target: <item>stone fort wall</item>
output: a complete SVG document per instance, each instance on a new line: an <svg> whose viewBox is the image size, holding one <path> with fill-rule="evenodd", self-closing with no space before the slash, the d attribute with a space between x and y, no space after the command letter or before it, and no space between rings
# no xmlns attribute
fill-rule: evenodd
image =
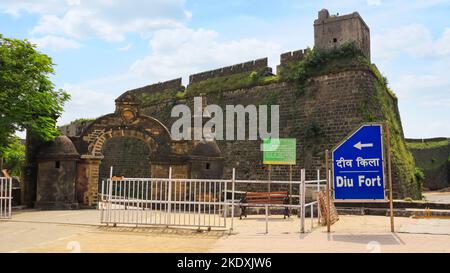
<svg viewBox="0 0 450 273"><path fill-rule="evenodd" d="M450 138L433 138L431 139L406 139L409 147L415 159L416 165L423 170L425 176L424 187L430 190L439 190L450 187Z"/></svg>
<svg viewBox="0 0 450 273"><path fill-rule="evenodd" d="M373 99L374 87L376 78L370 70L363 68L358 68L316 77L311 80L304 93L300 97L296 93L296 87L288 82L275 83L265 86L258 86L250 88L223 92L219 94L207 94L203 96L207 104L216 104L225 109L225 105L257 105L276 104L280 106L280 137L297 138L297 165L294 169L294 179L300 179L300 168L308 169L307 178L315 178L316 174L315 170L320 168L323 179L325 175L324 150L330 150L353 130L365 121L363 116L364 106L369 104L377 109L372 109L379 118L384 117L380 105L368 102ZM238 179L268 179L268 167L262 164L262 154L260 150L261 141L217 141L225 160L224 177L231 177L232 168L236 168ZM170 113L173 106L180 103L189 105L193 109L193 98L173 99L151 105L147 105L141 109L143 114L157 118L169 128L177 118L170 118ZM285 180L289 178L288 166L272 166L272 179ZM412 193L400 193L399 180L394 180L394 188L398 196ZM290 53L291 59L298 60L300 55L295 55ZM398 103L394 98L390 97L394 106ZM394 177L398 176L394 172ZM247 189L252 186L248 185Z"/></svg>

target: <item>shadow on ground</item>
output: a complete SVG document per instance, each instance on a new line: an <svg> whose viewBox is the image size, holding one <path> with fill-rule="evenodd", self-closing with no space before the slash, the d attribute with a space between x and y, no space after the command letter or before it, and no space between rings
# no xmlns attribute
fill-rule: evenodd
<svg viewBox="0 0 450 273"><path fill-rule="evenodd" d="M125 235L134 234L146 235L151 236L165 235L181 236L188 238L218 238L226 236L230 233L229 232L220 230L213 230L209 231L205 230L191 229L187 228L183 229L178 228L156 227L114 227L102 226L98 228L98 231L103 232L117 233Z"/></svg>
<svg viewBox="0 0 450 273"><path fill-rule="evenodd" d="M337 241L349 243L366 244L368 244L372 242L376 242L382 245L399 245L403 244L398 238L398 237L393 234L370 234L358 235L351 234L347 235L332 235L331 238L332 241Z"/></svg>

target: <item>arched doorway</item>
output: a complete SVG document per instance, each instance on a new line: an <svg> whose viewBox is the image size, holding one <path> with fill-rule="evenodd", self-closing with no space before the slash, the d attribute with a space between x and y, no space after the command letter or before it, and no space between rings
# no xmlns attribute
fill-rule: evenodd
<svg viewBox="0 0 450 273"><path fill-rule="evenodd" d="M100 164L100 168L99 183L110 176L110 168L113 167L113 175L118 176L138 178L146 178L151 177L150 158L150 151L148 145L143 141L139 139L128 137L118 137L107 139L103 145L102 151L103 157Z"/></svg>

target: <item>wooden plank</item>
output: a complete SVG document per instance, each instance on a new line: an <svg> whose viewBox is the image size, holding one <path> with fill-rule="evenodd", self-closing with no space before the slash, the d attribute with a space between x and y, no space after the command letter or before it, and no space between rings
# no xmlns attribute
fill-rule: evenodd
<svg viewBox="0 0 450 273"><path fill-rule="evenodd" d="M326 225L326 219L328 219L328 211L327 207L326 194L324 190L320 190L316 195L322 215L321 221L321 225ZM330 223L332 224L336 223L339 219L339 216L336 208L334 204L334 202L330 202L330 211L331 209L330 218Z"/></svg>

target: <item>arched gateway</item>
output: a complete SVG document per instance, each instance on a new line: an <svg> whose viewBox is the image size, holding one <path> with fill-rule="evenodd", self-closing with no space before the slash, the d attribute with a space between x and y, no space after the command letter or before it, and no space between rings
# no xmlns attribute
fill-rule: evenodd
<svg viewBox="0 0 450 273"><path fill-rule="evenodd" d="M209 166L213 164L219 167L213 175L218 179L222 174L222 158L220 154L208 155L199 158L197 152L200 147L206 144L193 141L173 141L167 128L158 120L140 113L140 104L132 93L127 92L116 100L116 109L114 113L100 117L85 129L79 138L73 140L80 155L80 160L77 165L76 197L79 204L90 206L95 205L98 200L98 184L100 172L100 163L104 157L102 153L103 146L108 139L120 137L134 138L144 142L148 146L150 167L148 167L153 177L167 177L170 166L174 178L194 178L210 177L209 168L202 170L202 162ZM214 142L207 145L217 146Z"/></svg>

